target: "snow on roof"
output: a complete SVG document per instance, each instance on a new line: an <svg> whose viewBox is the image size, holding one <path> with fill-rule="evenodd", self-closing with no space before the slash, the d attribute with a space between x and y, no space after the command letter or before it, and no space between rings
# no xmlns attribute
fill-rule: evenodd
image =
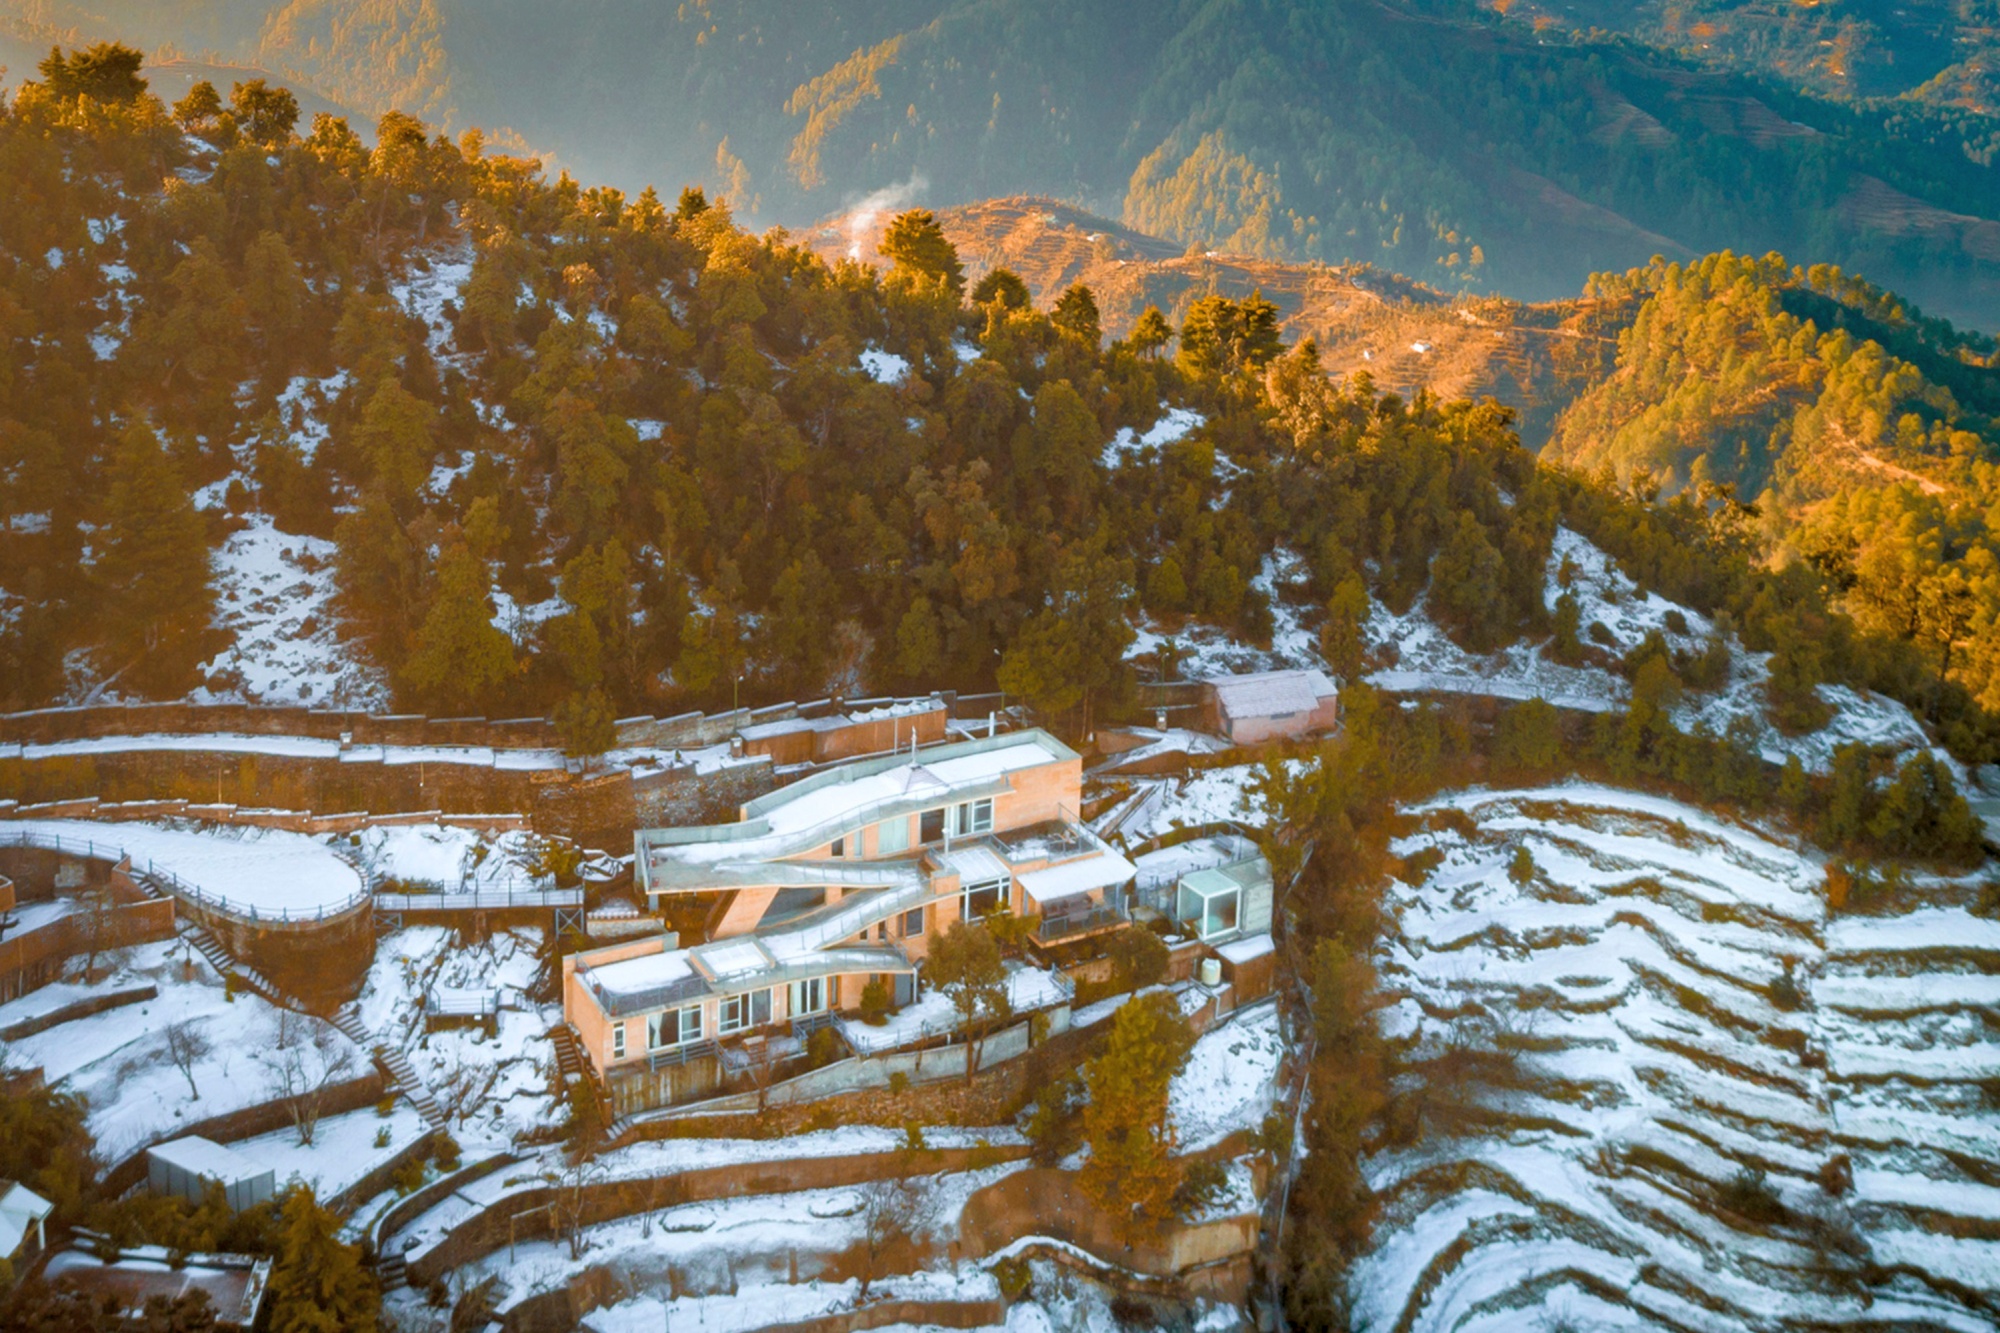
<svg viewBox="0 0 2000 1333"><path fill-rule="evenodd" d="M718 977L734 976L768 966L772 961L771 954L753 937L740 937L701 947L695 953L696 960L712 974Z"/></svg>
<svg viewBox="0 0 2000 1333"><path fill-rule="evenodd" d="M1011 873L1007 864L984 846L960 847L940 856L944 864L957 872L963 886L1010 878Z"/></svg>
<svg viewBox="0 0 2000 1333"><path fill-rule="evenodd" d="M1268 931L1247 936L1216 946L1216 952L1223 958L1233 964L1241 964L1269 954L1274 950L1274 939Z"/></svg>
<svg viewBox="0 0 2000 1333"><path fill-rule="evenodd" d="M1221 710L1229 718L1279 717L1312 712L1324 698L1337 696L1337 688L1324 672L1314 669L1295 669L1225 677L1210 681Z"/></svg>
<svg viewBox="0 0 2000 1333"><path fill-rule="evenodd" d="M1237 880L1217 869L1200 870L1185 876L1179 882L1180 887L1196 894L1204 899L1208 899L1239 890L1242 886Z"/></svg>
<svg viewBox="0 0 2000 1333"><path fill-rule="evenodd" d="M1137 872L1132 862L1115 852L1101 851L1090 856L1021 875L1019 881L1024 892L1031 900L1041 903L1124 884L1134 878Z"/></svg>
<svg viewBox="0 0 2000 1333"><path fill-rule="evenodd" d="M199 1176L225 1183L254 1178L272 1172L270 1167L230 1148L201 1136L189 1136L149 1147L148 1157Z"/></svg>
<svg viewBox="0 0 2000 1333"><path fill-rule="evenodd" d="M682 951L671 951L622 960L590 969L590 974L602 989L612 994L636 994L671 985L694 975L694 969L686 953Z"/></svg>
<svg viewBox="0 0 2000 1333"><path fill-rule="evenodd" d="M46 1219L53 1210L53 1204L16 1182L0 1182L0 1234L0 1257L11 1256L19 1249L26 1235L36 1222Z"/></svg>

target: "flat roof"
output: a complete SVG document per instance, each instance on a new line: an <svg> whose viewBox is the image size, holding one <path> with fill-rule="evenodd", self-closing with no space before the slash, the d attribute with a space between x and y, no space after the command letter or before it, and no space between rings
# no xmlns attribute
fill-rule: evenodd
<svg viewBox="0 0 2000 1333"><path fill-rule="evenodd" d="M1026 896L1038 904L1124 884L1136 877L1137 869L1130 860L1114 852L1100 850L1091 855L1020 875L1019 882Z"/></svg>
<svg viewBox="0 0 2000 1333"><path fill-rule="evenodd" d="M273 1173L273 1169L248 1155L200 1136L188 1136L148 1147L148 1159L156 1159L194 1174L226 1183L235 1182Z"/></svg>
<svg viewBox="0 0 2000 1333"><path fill-rule="evenodd" d="M1312 712L1323 698L1337 697L1337 687L1325 673L1316 669L1294 669L1216 678L1208 682L1214 690L1221 710L1231 718L1278 717Z"/></svg>

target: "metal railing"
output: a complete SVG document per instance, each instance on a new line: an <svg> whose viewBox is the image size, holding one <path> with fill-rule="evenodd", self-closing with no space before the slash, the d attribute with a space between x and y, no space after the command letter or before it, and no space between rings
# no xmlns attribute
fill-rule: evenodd
<svg viewBox="0 0 2000 1333"><path fill-rule="evenodd" d="M1115 924L1122 924L1129 921L1129 914L1122 905L1104 904L1084 912L1042 917L1037 923L1033 936L1039 943L1050 944L1082 935Z"/></svg>
<svg viewBox="0 0 2000 1333"><path fill-rule="evenodd" d="M648 1057L648 1068L655 1072L667 1066L684 1066L700 1058L719 1055L719 1046L715 1038L704 1038L649 1052Z"/></svg>
<svg viewBox="0 0 2000 1333"><path fill-rule="evenodd" d="M423 1008L427 1015L445 1017L485 1017L497 1015L500 1008L499 992L442 992L432 990L425 993Z"/></svg>
<svg viewBox="0 0 2000 1333"><path fill-rule="evenodd" d="M19 831L0 836L0 845L34 848L72 853L86 858L127 864L133 876L146 878L175 897L232 920L252 925L321 922L340 919L365 907L372 896L366 885L337 903L322 903L310 909L273 908L239 901L195 886L149 860L142 871L122 846L88 839Z"/></svg>
<svg viewBox="0 0 2000 1333"><path fill-rule="evenodd" d="M511 908L582 907L585 897L583 889L518 889L508 888L469 891L415 892L377 892L373 895L376 911L446 911L504 910Z"/></svg>

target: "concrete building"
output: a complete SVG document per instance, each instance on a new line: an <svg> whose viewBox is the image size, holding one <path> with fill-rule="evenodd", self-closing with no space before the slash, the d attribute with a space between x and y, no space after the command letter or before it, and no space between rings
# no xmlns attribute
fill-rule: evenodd
<svg viewBox="0 0 2000 1333"><path fill-rule="evenodd" d="M149 1190L156 1195L179 1197L197 1203L203 1200L210 1185L220 1186L231 1211L240 1212L275 1197L275 1170L244 1154L200 1136L189 1136L155 1145L147 1150Z"/></svg>
<svg viewBox="0 0 2000 1333"><path fill-rule="evenodd" d="M1285 670L1225 677L1204 682L1219 732L1236 745L1251 745L1275 740L1292 739L1333 729L1339 725L1338 688L1323 671L1311 670Z"/></svg>
<svg viewBox="0 0 2000 1333"><path fill-rule="evenodd" d="M859 1004L864 987L875 981L900 1005L914 998L930 935L999 911L1033 919L1031 942L1051 949L1127 923L1134 865L1077 822L1082 763L1076 752L1039 729L928 747L827 770L746 804L737 824L637 832L635 883L656 910L675 897L709 903L705 941L684 947L668 936L630 941L564 958L564 1014L621 1112L702 1095L719 1084L721 1044L784 1034L797 1039Z"/></svg>

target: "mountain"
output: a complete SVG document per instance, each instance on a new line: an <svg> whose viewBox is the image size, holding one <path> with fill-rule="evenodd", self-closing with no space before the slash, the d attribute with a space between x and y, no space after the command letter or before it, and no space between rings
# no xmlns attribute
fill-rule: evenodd
<svg viewBox="0 0 2000 1333"><path fill-rule="evenodd" d="M1038 304L1048 306L1074 282L1091 288L1106 333L1123 337L1147 306L1158 307L1177 327L1195 302L1214 294L1240 300L1257 292L1274 304L1286 340L1315 339L1324 369L1340 378L1365 372L1379 389L1410 396L1424 389L1442 398L1494 398L1516 410L1521 436L1535 448L1548 438L1560 410L1608 368L1617 329L1632 313L1627 300L1579 298L1533 303L1503 297L1454 295L1368 264L1301 264L1220 252L1192 251L1050 198L1012 197L939 210L936 219L965 262L969 281L1002 267L1021 277ZM830 263L849 256L883 263L876 246L893 213L866 203L808 229L804 238Z"/></svg>
<svg viewBox="0 0 2000 1333"><path fill-rule="evenodd" d="M367 113L396 106L455 130L474 124L519 138L585 178L668 188L700 180L750 217L801 226L883 188L938 207L1014 193L1057 196L1183 246L1297 261L1378 264L1443 288L1548 300L1573 293L1589 273L1725 249L1784 254L1868 273L1929 309L1983 328L2000 308L2000 176L1992 167L1992 124L1978 98L1857 99L1816 83L1777 57L1707 60L1669 20L1687 7L1575 3L1576 22L1453 0L1346 0L1311 6L1264 0L1187 0L1139 8L1112 0L913 0L801 7L762 0L692 0L669 13L627 0L580 0L556 10L515 0L293 0L286 4L48 0L6 0L1 11L271 68ZM1935 4L1915 6L1950 43L1975 40L1977 15L1946 19ZM1914 19L1874 40L1914 61L1922 27ZM1748 24L1762 9L1714 3Z"/></svg>
<svg viewBox="0 0 2000 1333"><path fill-rule="evenodd" d="M1829 0L1812 4L1773 5L1755 0L1516 0L1500 7L1517 19L1583 30L1614 30L1702 60L1757 69L1824 96L1863 99L1904 98L1991 114L1999 105L1995 75L2000 72L2000 13L1991 4L1958 0L1903 0L1892 7L1863 0Z"/></svg>

